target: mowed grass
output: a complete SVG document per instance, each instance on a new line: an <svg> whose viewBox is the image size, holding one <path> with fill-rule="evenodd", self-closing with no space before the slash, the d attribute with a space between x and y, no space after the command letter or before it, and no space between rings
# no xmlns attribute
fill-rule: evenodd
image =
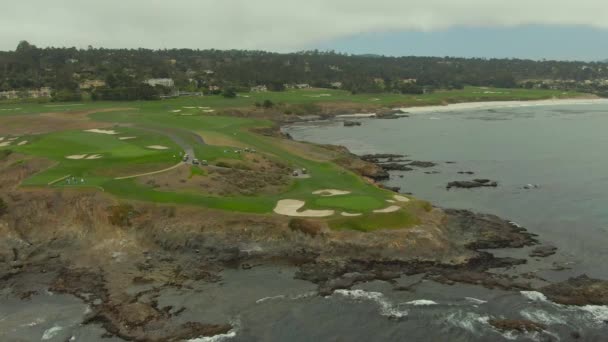
<svg viewBox="0 0 608 342"><path fill-rule="evenodd" d="M181 149L172 141L166 137L154 135L137 129L118 128L119 135L111 135L78 131L68 131L52 133L40 136L32 136L30 141L27 145L10 147L17 152L47 158L57 162L57 165L26 180L23 185L41 186L66 175L70 175L87 179L87 184L98 186L112 178L156 170L176 164L179 160L178 156ZM65 158L73 155L100 155L100 159L81 159L77 160ZM156 150L145 147L151 145L159 145L168 147L168 150ZM120 140L119 136L137 136L134 140Z"/></svg>

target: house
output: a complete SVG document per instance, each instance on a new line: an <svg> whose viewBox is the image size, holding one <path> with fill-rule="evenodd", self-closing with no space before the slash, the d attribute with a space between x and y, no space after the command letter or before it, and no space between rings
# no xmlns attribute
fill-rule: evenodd
<svg viewBox="0 0 608 342"><path fill-rule="evenodd" d="M330 85L333 89L334 88L338 89L342 88L343 84L342 82L334 82L330 83Z"/></svg>
<svg viewBox="0 0 608 342"><path fill-rule="evenodd" d="M51 89L48 87L43 87L37 90L28 90L28 96L31 98L50 98L51 96Z"/></svg>
<svg viewBox="0 0 608 342"><path fill-rule="evenodd" d="M153 87L158 85L170 88L174 87L174 83L173 79L169 78L155 78L153 79L149 79L144 82L145 83Z"/></svg>
<svg viewBox="0 0 608 342"><path fill-rule="evenodd" d="M0 92L0 99L15 99L19 98L19 92L18 92L15 90L7 90L9 91L4 91Z"/></svg>
<svg viewBox="0 0 608 342"><path fill-rule="evenodd" d="M267 92L268 90L267 86L265 85L260 85L253 87L249 90L252 92Z"/></svg>
<svg viewBox="0 0 608 342"><path fill-rule="evenodd" d="M106 82L102 80L92 79L94 80L86 80L82 82L79 84L79 88L83 90L97 88L106 86Z"/></svg>
<svg viewBox="0 0 608 342"><path fill-rule="evenodd" d="M308 89L312 87L308 84L304 83L302 84L295 84L295 88L300 89Z"/></svg>
<svg viewBox="0 0 608 342"><path fill-rule="evenodd" d="M213 85L211 85L207 88L209 88L209 91L220 91L221 89L221 87Z"/></svg>
<svg viewBox="0 0 608 342"><path fill-rule="evenodd" d="M415 84L417 83L417 79L415 78L410 78L406 79L401 79L401 83L406 84Z"/></svg>

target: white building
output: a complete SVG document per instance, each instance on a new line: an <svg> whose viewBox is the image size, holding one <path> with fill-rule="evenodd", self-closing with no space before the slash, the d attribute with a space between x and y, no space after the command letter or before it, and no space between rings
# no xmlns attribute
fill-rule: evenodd
<svg viewBox="0 0 608 342"><path fill-rule="evenodd" d="M174 87L174 83L173 79L169 78L157 78L155 79L149 79L144 82L145 83L153 87L158 85L170 88Z"/></svg>

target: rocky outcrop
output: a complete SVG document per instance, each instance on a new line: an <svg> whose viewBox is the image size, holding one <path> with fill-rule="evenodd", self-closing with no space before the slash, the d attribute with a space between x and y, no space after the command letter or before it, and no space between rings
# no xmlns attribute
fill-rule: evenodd
<svg viewBox="0 0 608 342"><path fill-rule="evenodd" d="M608 281L590 278L584 274L578 277L572 278L560 283L549 285L540 289L540 292L546 295L548 299L559 304L583 306L586 305L608 305Z"/></svg>
<svg viewBox="0 0 608 342"><path fill-rule="evenodd" d="M530 252L529 256L532 257L547 257L555 254L557 250L557 247L548 245L543 245L545 246L541 246L537 247Z"/></svg>
<svg viewBox="0 0 608 342"><path fill-rule="evenodd" d="M344 127L348 127L361 126L362 124L361 122L357 121L344 121L343 123Z"/></svg>
<svg viewBox="0 0 608 342"><path fill-rule="evenodd" d="M449 189L454 188L463 188L467 189L483 187L497 187L498 183L497 182L486 179L476 179L472 181L457 181L449 182L446 188L449 190Z"/></svg>

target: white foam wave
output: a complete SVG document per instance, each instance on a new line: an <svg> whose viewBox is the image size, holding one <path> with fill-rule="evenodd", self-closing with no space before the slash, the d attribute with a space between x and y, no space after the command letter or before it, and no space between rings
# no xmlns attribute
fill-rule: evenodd
<svg viewBox="0 0 608 342"><path fill-rule="evenodd" d="M357 300L367 300L372 301L378 304L380 308L380 314L392 318L401 318L407 316L408 312L405 310L400 310L393 305L382 293L376 292L369 292L362 290L358 289L356 290L336 290L335 293L343 296Z"/></svg>
<svg viewBox="0 0 608 342"><path fill-rule="evenodd" d="M221 342L235 338L237 335L238 330L239 332L241 325L240 320L238 318L230 322L233 327L228 333L211 336L205 336L193 339L187 340L187 342Z"/></svg>
<svg viewBox="0 0 608 342"><path fill-rule="evenodd" d="M418 299L420 300L415 300L404 303L408 305L419 306L423 306L438 305L438 303L434 301L430 300L422 299Z"/></svg>
<svg viewBox="0 0 608 342"><path fill-rule="evenodd" d="M472 297L465 297L465 301L466 300L476 305L479 305L487 303L487 301L479 299Z"/></svg>
<svg viewBox="0 0 608 342"><path fill-rule="evenodd" d="M297 300L312 297L317 295L317 292L313 291L309 291L311 292L307 292L293 296L290 297L291 300Z"/></svg>
<svg viewBox="0 0 608 342"><path fill-rule="evenodd" d="M278 295L276 296L272 296L266 297L256 300L256 304L259 304L267 301L279 299L284 299L285 297L285 295Z"/></svg>
<svg viewBox="0 0 608 342"><path fill-rule="evenodd" d="M62 330L63 330L63 327L56 325L44 331L42 338L42 340L49 340L54 337Z"/></svg>
<svg viewBox="0 0 608 342"><path fill-rule="evenodd" d="M588 314L592 320L596 323L603 324L608 321L608 306L588 305L587 305L579 308L579 309Z"/></svg>
<svg viewBox="0 0 608 342"><path fill-rule="evenodd" d="M539 292L535 291L520 291L521 294L525 297L532 301L539 301L546 302L548 301L546 296L543 294Z"/></svg>
<svg viewBox="0 0 608 342"><path fill-rule="evenodd" d="M520 312L521 315L528 320L541 323L547 325L552 325L561 324L566 325L567 321L562 315L552 314L546 311L538 309L525 309Z"/></svg>
<svg viewBox="0 0 608 342"><path fill-rule="evenodd" d="M489 321L490 317L488 316L483 316L474 312L468 312L459 311L448 314L445 321L451 325L464 329L474 334L479 334L478 326L487 325Z"/></svg>

